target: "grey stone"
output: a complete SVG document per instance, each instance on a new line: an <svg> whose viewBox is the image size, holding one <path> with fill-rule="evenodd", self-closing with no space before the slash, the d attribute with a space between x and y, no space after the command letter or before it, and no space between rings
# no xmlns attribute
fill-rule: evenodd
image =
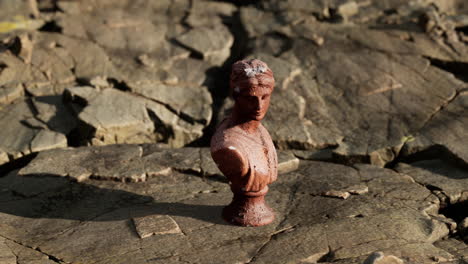
<svg viewBox="0 0 468 264"><path fill-rule="evenodd" d="M374 252L365 260L363 264L380 264L378 263L385 264L401 264L405 263L400 259L394 256L386 256L381 252Z"/></svg>
<svg viewBox="0 0 468 264"><path fill-rule="evenodd" d="M395 153L397 153L402 144L402 138L407 134L422 128L426 119L432 114L432 110L445 102L442 100L437 100L432 103L432 108L428 108L424 106L420 107L413 105L411 110L403 110L403 105L410 105L402 102L413 96L420 97L425 95L419 94L420 90L410 88L403 83L412 82L410 76L406 79L405 74L399 74L401 83L397 84L391 77L392 73L389 75L375 74L375 84L368 83L375 91L365 95L354 97L352 104L354 105L353 109L360 108L359 113L359 119L363 121L363 126L358 126L352 129L353 132L344 132L344 142L339 144L339 146L335 153L342 156L364 156L368 155L370 161L374 164L383 165L389 161L393 160ZM330 115L335 117L335 122L340 123L350 120L351 112L346 112L346 118L337 118L339 113L344 114L345 112L334 109L341 102L338 100L334 102L326 102L330 109ZM441 86L446 89L444 94L445 98L450 98L458 84L454 81L452 86ZM394 116L385 115L385 108L398 112L403 111L398 120L402 122L395 123L397 120L393 120ZM405 71L406 66L409 61L416 63L415 58L405 57L402 62L395 62L402 67L401 70ZM404 115L411 112L413 116L410 123L405 122ZM380 131L384 127L389 131L388 135L382 138L377 135L382 135ZM368 64L372 59L378 64L380 54L366 60ZM389 85L385 82L390 82L391 89L386 92L382 85ZM319 81L319 86L328 86L327 81ZM366 150L362 149L366 143L362 144L362 140L367 140L367 145ZM433 76L439 74L439 70L431 69L433 72ZM378 103L377 97L387 98ZM337 58L333 59L329 58L330 61L344 61ZM329 71L325 68L319 68L324 73ZM359 129L363 129L367 132L357 133ZM398 99L403 93L405 94L405 98ZM367 110L373 108L368 114L364 114ZM383 87L379 88L375 87L377 83ZM365 137L371 135L375 137L365 139ZM362 91L367 86L360 86ZM387 81L378 78L389 78ZM393 70L398 71L398 67L394 67ZM451 82L448 75L446 81ZM332 67L332 68L335 72L337 67ZM355 77L360 78L358 72ZM420 85L424 86L429 85L421 83ZM348 82L347 86L353 85ZM370 106L374 104L377 108ZM378 112L374 110L381 108ZM376 97L373 101L370 99ZM346 130L343 126L340 128ZM359 93L367 93L363 91ZM443 91L439 90L436 93ZM363 135L358 137L358 134ZM362 154L357 154L362 151Z"/></svg>
<svg viewBox="0 0 468 264"><path fill-rule="evenodd" d="M0 129L0 165L39 150L37 156L20 170L0 175L0 262L25 263L278 263L328 263L361 264L374 252L381 252L381 263L387 255L410 263L441 263L460 264L468 259L464 222L441 215L442 209L463 205L468 198L466 187L466 85L462 71L468 59L464 1L271 0L238 7L226 2L189 0L132 1L128 0L26 1L0 1ZM275 74L276 84L269 113L264 121L278 147L280 174L277 181L271 185L266 200L276 213L276 220L271 225L253 229L227 225L219 215L231 198L229 186L213 161L208 148L179 148L201 138L204 145L211 124L212 108L219 122L233 104L229 98L219 110L223 94L217 67L230 58L257 57L267 62ZM67 146L67 137L70 145L83 147L54 149ZM74 87L85 83L94 87ZM48 22L40 31L34 29Z"/></svg>
<svg viewBox="0 0 468 264"><path fill-rule="evenodd" d="M121 181L146 181L146 175L145 170L141 159L142 151L141 147L133 145L112 145L101 147L85 147L74 149L58 149L40 152L34 160L19 172L22 175L52 175L64 177L69 177L77 181L83 181L91 177L99 179L107 179ZM54 164L54 166L49 166L49 164ZM115 166L121 164L124 166Z"/></svg>
<svg viewBox="0 0 468 264"><path fill-rule="evenodd" d="M151 84L156 83L175 84L179 82L178 77L173 73L167 69L160 67L166 63L164 62L159 62L159 58L157 57L158 65L154 67L149 67L141 64L141 61L135 60L135 57L121 56L112 56L112 62L118 70L118 74L110 75L114 78L123 82L128 85L135 84ZM168 61L167 67L171 66L171 61Z"/></svg>
<svg viewBox="0 0 468 264"><path fill-rule="evenodd" d="M150 147L152 145L145 145L145 150L139 145L127 145L114 145L90 147L82 147L75 149L69 148L40 152L36 158L19 172L20 175L46 175L67 176L79 181L83 181L91 177L95 179L139 182L147 180L147 176L151 177L170 174L172 170L185 172L202 173L201 164L200 148L187 148L175 149L163 148L157 145ZM128 165L120 167L110 166L110 164L116 164L120 163ZM52 163L58 166L47 166Z"/></svg>
<svg viewBox="0 0 468 264"><path fill-rule="evenodd" d="M202 55L205 60L215 65L222 65L227 58L229 57L230 53L230 49L234 41L233 37L229 31L224 25L218 25L213 28L205 27L201 27L195 28L186 33L183 34L176 38L178 42L187 47Z"/></svg>
<svg viewBox="0 0 468 264"><path fill-rule="evenodd" d="M18 170L14 170L1 178L0 181L3 187L16 193L22 198L26 197L28 198L37 196L43 194L50 193L56 191L61 188L65 188L70 183L68 179L57 179L53 177L46 176L38 177L18 176ZM16 197L17 200L20 197Z"/></svg>
<svg viewBox="0 0 468 264"><path fill-rule="evenodd" d="M186 20L186 23L193 27L198 27L205 26L212 27L217 25L222 24L222 17L231 17L237 9L233 4L220 2L204 1L194 1L190 10L189 15Z"/></svg>
<svg viewBox="0 0 468 264"><path fill-rule="evenodd" d="M462 143L463 139L468 133L466 130L468 119L465 113L468 106L468 92L461 92L456 95L444 106L430 117L424 125L420 133L414 140L407 142L404 147L402 152L402 156L410 155L420 151L428 150L432 147L443 146L443 148L466 164L468 164L468 148Z"/></svg>
<svg viewBox="0 0 468 264"><path fill-rule="evenodd" d="M465 171L440 160L427 160L425 161L421 161L409 164L399 163L396 168L397 171L404 173L412 177L418 183L428 186L433 186L439 189L442 193L448 197L448 201L452 204L456 203L462 197L462 193L466 191L466 186L468 186L468 179Z"/></svg>
<svg viewBox="0 0 468 264"><path fill-rule="evenodd" d="M207 80L206 71L210 68L210 64L204 61L189 58L182 60L182 59L174 61L169 70L169 72L177 77L178 82L182 84L186 84L202 86ZM195 72L194 69L198 69Z"/></svg>
<svg viewBox="0 0 468 264"><path fill-rule="evenodd" d="M279 151L277 152L278 160L278 173L281 174L287 173L295 170L299 168L299 159L295 157L293 153L289 151Z"/></svg>
<svg viewBox="0 0 468 264"><path fill-rule="evenodd" d="M167 85L160 83L156 83L154 84L130 85L132 92L140 94L148 98L168 106L177 113L185 115L197 122L204 124L208 124L211 119L211 110L212 98L206 87L198 87L175 85Z"/></svg>
<svg viewBox="0 0 468 264"><path fill-rule="evenodd" d="M17 36L15 40L16 43L15 43L17 47L14 47L15 50L17 50L17 54L15 54L19 57L27 64L31 63L33 48L33 42L30 37L26 34L22 34L18 36Z"/></svg>
<svg viewBox="0 0 468 264"><path fill-rule="evenodd" d="M467 260L468 252L468 248L467 244L463 241L453 238L448 238L436 242L436 243L433 244L438 248L445 250L453 255L455 259L459 259L462 263ZM456 263L458 262L453 262Z"/></svg>
<svg viewBox="0 0 468 264"><path fill-rule="evenodd" d="M220 171L218 167L213 160L211 156L211 152L209 148L203 148L199 151L201 151L201 169L203 173L203 175L207 176L218 175L223 175L221 171Z"/></svg>
<svg viewBox="0 0 468 264"><path fill-rule="evenodd" d="M17 56L23 60L26 64L30 64L30 66L36 70L41 72L45 79L38 82L35 81L35 79L31 81L23 80L25 87L34 94L36 89L41 90L51 86L57 86L71 83L75 81L75 77L72 72L73 65L69 62L70 58L64 59L61 58L61 53L63 53L63 49L58 49L44 45L42 41L43 36L40 34L33 34L34 49L32 42L28 44L25 44L25 40L21 40L21 51ZM28 37L24 36L20 39L28 39ZM24 45L29 45L29 47L25 49ZM49 94L53 94L52 90Z"/></svg>
<svg viewBox="0 0 468 264"><path fill-rule="evenodd" d="M156 126L157 137L158 141L162 141L167 143L171 146L176 148L181 147L203 136L203 131L202 131L205 126L200 123L194 122L181 117L177 115L167 107L157 103L151 102L147 104L147 108L150 113L155 115L156 122L157 128Z"/></svg>
<svg viewBox="0 0 468 264"><path fill-rule="evenodd" d="M281 25L274 15L269 12L263 12L257 8L251 7L244 7L240 9L240 17L242 22L245 26L247 32L250 37L254 37L264 35L272 30L272 29L280 27ZM253 23L254 17L256 21L261 21L261 23Z"/></svg>
<svg viewBox="0 0 468 264"><path fill-rule="evenodd" d="M199 116L201 122L195 122L181 113L177 114L171 106L159 103L143 97L108 88L101 91L88 87L74 87L67 90L67 95L81 120L86 124L83 128L82 140L90 140L92 144L98 145L116 143L138 143L165 142L174 147L180 147L202 136L203 124L203 117L207 118L207 123L210 118L211 110L207 106L200 103L198 108L194 107L193 112L183 104L180 109ZM176 107L179 102L169 95L159 95L151 90L148 85L148 96L155 94L168 103L173 103ZM122 112L116 119L115 112ZM206 100L212 100L208 94ZM183 93L178 94L184 98ZM196 109L201 110L199 114Z"/></svg>
<svg viewBox="0 0 468 264"><path fill-rule="evenodd" d="M48 84L40 86L29 86L25 87L26 91L30 94L34 96L44 96L59 95L63 93L65 89L71 86L75 86L71 83L50 83L52 84Z"/></svg>
<svg viewBox="0 0 468 264"><path fill-rule="evenodd" d="M438 45L425 34L416 32L409 35L401 30L396 32L400 40L396 39L392 34L394 32L388 31L362 30L364 31L354 32L351 37L363 45L388 52L392 52L400 54L422 54L434 58L445 60L454 60L466 62L468 58L464 55L459 56L458 54L450 48L444 45ZM410 38L414 39L414 43L409 43L403 39Z"/></svg>
<svg viewBox="0 0 468 264"><path fill-rule="evenodd" d="M135 218L133 220L135 227L140 238L146 238L153 235L174 234L181 233L180 229L176 222L169 216L161 215L154 215L150 216Z"/></svg>
<svg viewBox="0 0 468 264"><path fill-rule="evenodd" d="M138 57L138 61L145 66L150 67L155 67L155 62L149 58L147 54L143 54L139 56Z"/></svg>
<svg viewBox="0 0 468 264"><path fill-rule="evenodd" d="M60 9L66 13L71 14L79 14L81 10L80 9L80 3L78 2L60 1L59 2L58 0L57 5Z"/></svg>
<svg viewBox="0 0 468 264"><path fill-rule="evenodd" d="M314 1L300 0L294 0L280 1L276 0L274 1L270 1L267 3L263 3L264 7L268 10L276 11L285 10L291 10L293 11L298 10L303 12L312 13L322 14L328 6L332 4L337 1L331 1L325 2L313 0Z"/></svg>
<svg viewBox="0 0 468 264"><path fill-rule="evenodd" d="M348 187L347 189L350 194L354 194L358 195L368 193L369 189L367 185L361 184L363 185L359 185Z"/></svg>
<svg viewBox="0 0 468 264"><path fill-rule="evenodd" d="M326 25L313 20L290 25L286 31L283 25L274 25L261 34L283 32L293 41L291 47L279 53L279 58L269 59L268 55L264 57L272 67L290 65L301 71L297 74L283 75L280 69L278 87L283 87L286 79L288 91L280 92L281 104L276 102L273 94L271 111L282 113L277 115L268 115L265 121L272 124L270 129L277 132L272 138L280 148L294 148L307 149L339 146L333 153L348 162L367 162L382 166L393 160L402 148L407 137L425 130L426 121L443 106L452 100L465 85L450 74L430 65L428 60L420 59L421 55L439 59L465 61L464 56L455 55L452 51L443 49L436 43L431 42L423 33L410 33L415 42L404 41L404 31L376 30L358 26ZM282 123L279 118L283 116L290 119L291 129L284 136L279 134L281 128L274 125ZM309 38L317 34L326 40L322 46L311 45ZM259 44L253 46L252 55L261 57L264 47ZM244 23L247 29L258 25L252 20L245 19ZM297 105L275 110L275 104L288 106L289 100ZM295 120L296 113L304 113L303 117ZM424 103L414 103L423 97ZM269 121L270 116L279 120ZM347 33L350 38L343 38ZM433 89L434 85L440 88ZM256 40L253 44L260 43Z"/></svg>
<svg viewBox="0 0 468 264"><path fill-rule="evenodd" d="M90 127L92 135L93 144L130 143L142 143L154 141L153 129L154 131L154 125L145 107L145 101L135 96L112 89L105 89L101 92L96 92L96 96L90 99L87 106L79 113L78 118Z"/></svg>
<svg viewBox="0 0 468 264"><path fill-rule="evenodd" d="M38 113L34 116L45 124L51 129L55 131L63 134L67 134L73 130L77 125L77 120L75 116L73 116L70 110L68 110L63 100L62 96L37 96L32 99L34 110Z"/></svg>
<svg viewBox="0 0 468 264"><path fill-rule="evenodd" d="M69 13L58 18L59 24L62 28L63 34L75 37L84 38L88 36L98 44L106 49L117 51L124 50L131 53L136 53L151 52L157 49L164 39L167 30L166 25L162 23L154 24L144 16L137 14L133 14L123 9L114 7L109 9L96 9L89 12L84 12L74 15Z"/></svg>
<svg viewBox="0 0 468 264"><path fill-rule="evenodd" d="M0 114L0 123L9 125L4 125L0 132L0 148L13 159L18 158L31 152L30 144L39 130L34 128L31 128L22 122L22 120L33 117L33 114L26 101L20 100L1 109Z"/></svg>
<svg viewBox="0 0 468 264"><path fill-rule="evenodd" d="M181 47L172 44L168 41L164 41L157 50L154 51L150 54L148 54L149 60L153 60L156 66L165 68L167 66L171 66L174 61L182 59L186 59L190 56L190 51Z"/></svg>
<svg viewBox="0 0 468 264"><path fill-rule="evenodd" d="M461 234L465 236L467 236L468 234L468 217L464 218L462 222L459 224L458 229Z"/></svg>
<svg viewBox="0 0 468 264"><path fill-rule="evenodd" d="M4 164L8 162L9 162L9 158L7 153L5 152L2 151L4 150L0 150L0 164Z"/></svg>
<svg viewBox="0 0 468 264"><path fill-rule="evenodd" d="M6 239L2 237L1 239L0 237L0 260L2 263L9 264L16 264L16 256L12 251L7 243L8 243Z"/></svg>
<svg viewBox="0 0 468 264"><path fill-rule="evenodd" d="M37 250L24 246L13 241L5 239L4 242L6 246L10 249L12 254L14 254L15 258L12 262L7 262L10 260L4 260L0 258L0 261L6 261L4 263L11 263L40 264L52 264L56 262L47 255Z"/></svg>
<svg viewBox="0 0 468 264"><path fill-rule="evenodd" d="M345 3L339 6L338 5L337 12L340 15L346 20L350 17L357 14L359 12L359 8L358 4L354 1L349 1Z"/></svg>
<svg viewBox="0 0 468 264"><path fill-rule="evenodd" d="M23 87L19 84L9 84L11 85L7 85L0 87L1 96L0 97L0 103L5 104L11 103L12 102L18 98L23 97L24 93Z"/></svg>
<svg viewBox="0 0 468 264"><path fill-rule="evenodd" d="M334 190L330 190L323 193L323 195L327 197L334 197L338 198L345 199L349 198L351 194L349 192L343 191Z"/></svg>
<svg viewBox="0 0 468 264"><path fill-rule="evenodd" d="M310 160L316 160L323 161L332 160L332 153L333 153L332 149L328 148L327 149L311 150L293 150L295 156L301 159Z"/></svg>
<svg viewBox="0 0 468 264"><path fill-rule="evenodd" d="M90 80L97 76L118 76L117 72L114 66L104 49L100 47L96 44L86 39L76 38L71 37L60 34L46 33L42 33L38 36L36 44L40 46L49 47L49 53L55 53L59 60L74 69L74 75L76 78Z"/></svg>
<svg viewBox="0 0 468 264"><path fill-rule="evenodd" d="M329 253L328 243L325 230L318 226L312 226L314 227L303 228L299 227L299 228L290 229L290 231L278 236L276 239L270 241L265 246L262 251L255 256L254 263L268 263L275 262L298 261L302 261L312 263L317 261L321 258ZM293 261L290 256L295 256Z"/></svg>
<svg viewBox="0 0 468 264"><path fill-rule="evenodd" d="M174 169L178 171L189 172L201 173L201 161L200 150L197 148L181 148L179 149L156 149L150 153L145 154L142 160L149 175L153 175L158 174L161 169L161 165L164 168L170 168Z"/></svg>
<svg viewBox="0 0 468 264"><path fill-rule="evenodd" d="M30 11L28 7L28 3L25 1L16 1L12 2L8 1L4 1L0 2L0 11L1 9L0 16L2 17L2 21L4 19L12 19L14 15L21 15L26 16L30 14Z"/></svg>
<svg viewBox="0 0 468 264"><path fill-rule="evenodd" d="M2 64L2 70L0 73L0 85L3 86L7 85L10 86L15 86L22 83L26 87L41 87L50 83L46 76L37 68L31 65L26 64L20 59L14 56L11 52L8 51L0 53L0 61Z"/></svg>
<svg viewBox="0 0 468 264"><path fill-rule="evenodd" d="M180 147L202 136L202 130L211 121L211 107L212 99L205 86L201 86L205 79L205 74L201 71L193 71L193 67L199 68L208 67L206 63L191 59L179 59L167 70L158 67L150 69L135 62L129 64L127 59L121 57L112 61L124 75L117 77L128 85L133 92L143 96L139 97L118 91L105 89L102 91L86 89L87 95L77 95L84 92L78 92L79 88L68 89L66 93L71 100L81 106L73 106L81 121L88 126L83 128L82 139L89 140L94 144L125 143L146 143L158 141L164 141L175 147ZM118 119L114 117L115 111L127 109ZM200 97L200 100L192 101L192 96ZM194 95L187 96L188 91Z"/></svg>
<svg viewBox="0 0 468 264"><path fill-rule="evenodd" d="M187 261L227 263L244 262L258 263L285 262L309 263L325 259L338 263L362 263L370 253L377 251L403 259L411 259L423 264L435 258L453 260L452 255L443 249L434 247L432 243L446 236L450 232L440 217L432 217L415 203L421 203L430 195L430 191L410 179L407 175L370 165L360 165L355 168L324 162L303 161L297 170L280 175L267 196L267 202L277 211L277 218L272 225L254 229L225 225L220 216L222 206L228 204L231 198L228 185L214 177L202 178L204 159L209 150L193 148L169 149L159 145L114 145L110 146L43 151L18 173L13 172L0 180L4 189L0 196L2 203L0 218L4 227L0 234L30 246L39 245L42 251L66 262L85 262L108 263L123 259L127 262L132 263L158 258L168 262L177 262L179 258ZM359 190L358 186L367 186L368 190L345 200L321 196L325 192L332 190ZM62 178L40 176L81 175L87 174L94 176L81 178L79 183L68 182ZM148 174L145 184L135 183L137 172ZM171 168L164 173L149 174L158 168ZM128 179L127 183L114 182L110 179ZM67 200L61 197L74 192ZM101 240L104 232L109 239ZM23 226L24 230L14 227Z"/></svg>
<svg viewBox="0 0 468 264"><path fill-rule="evenodd" d="M368 188L368 192L379 197L384 197L397 200L404 205L414 209L420 211L433 215L437 215L440 207L440 202L438 198L431 194L431 192L426 188L415 182L413 178L405 174L396 173L392 170L384 169L386 170L378 169L374 166L359 164L361 165L356 165L362 180L365 181Z"/></svg>
<svg viewBox="0 0 468 264"><path fill-rule="evenodd" d="M33 140L32 140L30 144L31 152L37 152L50 149L67 147L67 138L63 134L48 130L40 130L35 136Z"/></svg>
<svg viewBox="0 0 468 264"><path fill-rule="evenodd" d="M99 89L101 88L105 88L111 86L107 80L107 79L101 76L99 76L92 78L90 81L90 85L94 87Z"/></svg>

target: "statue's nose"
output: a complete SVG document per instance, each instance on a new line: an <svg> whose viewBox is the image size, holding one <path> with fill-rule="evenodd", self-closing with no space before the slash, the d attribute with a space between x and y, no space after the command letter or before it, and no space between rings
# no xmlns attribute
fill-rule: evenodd
<svg viewBox="0 0 468 264"><path fill-rule="evenodd" d="M256 110L260 110L261 108L261 102L260 98L257 97L254 101L254 105Z"/></svg>

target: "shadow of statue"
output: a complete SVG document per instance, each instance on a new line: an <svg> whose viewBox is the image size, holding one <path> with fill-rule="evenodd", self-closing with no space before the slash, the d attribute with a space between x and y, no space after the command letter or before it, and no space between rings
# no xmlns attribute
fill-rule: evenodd
<svg viewBox="0 0 468 264"><path fill-rule="evenodd" d="M187 204L176 202L157 202L152 197L122 190L99 187L89 184L72 181L68 178L51 175L18 176L15 171L4 177L0 178L0 213L30 218L66 219L84 221L106 221L129 220L133 218L154 215L163 215L188 217L216 224L225 224L221 217L222 205Z"/></svg>

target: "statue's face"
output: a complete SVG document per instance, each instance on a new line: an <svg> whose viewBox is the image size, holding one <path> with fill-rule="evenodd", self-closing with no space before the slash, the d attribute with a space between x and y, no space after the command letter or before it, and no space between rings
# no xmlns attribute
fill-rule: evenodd
<svg viewBox="0 0 468 264"><path fill-rule="evenodd" d="M273 89L267 86L262 86L252 85L247 89L242 89L239 94L235 98L236 106L236 110L241 117L247 120L254 120L261 121L266 114L270 103L270 96Z"/></svg>

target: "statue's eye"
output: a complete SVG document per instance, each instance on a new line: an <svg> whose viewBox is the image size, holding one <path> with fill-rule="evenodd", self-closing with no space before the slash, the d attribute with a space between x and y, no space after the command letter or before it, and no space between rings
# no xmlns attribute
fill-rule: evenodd
<svg viewBox="0 0 468 264"><path fill-rule="evenodd" d="M270 96L267 94L265 95L263 95L261 99L264 100L268 98Z"/></svg>

